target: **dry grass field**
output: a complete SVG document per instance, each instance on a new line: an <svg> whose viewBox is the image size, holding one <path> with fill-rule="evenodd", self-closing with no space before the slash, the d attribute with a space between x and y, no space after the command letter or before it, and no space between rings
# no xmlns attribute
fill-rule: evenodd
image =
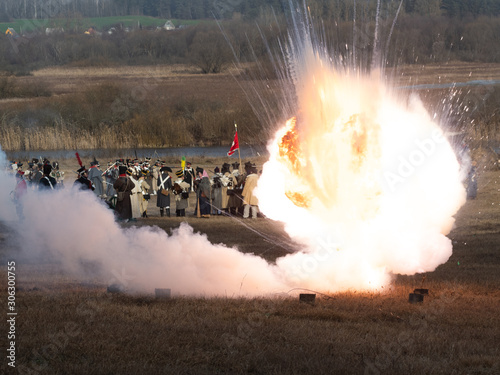
<svg viewBox="0 0 500 375"><path fill-rule="evenodd" d="M233 67L217 75L208 75L200 74L198 68L181 65L165 65L163 66L139 66L135 67L123 66L97 68L93 67L56 67L46 68L33 72L33 76L19 77L20 82L31 84L42 84L56 95L76 92L89 85L109 80L123 83L151 85L166 82L173 84L172 89L166 90L165 95L181 96L186 93L180 90L188 85L179 83L190 81L195 81L199 84L202 91L189 92L191 95L198 96L202 98L206 96L205 89L209 89L212 85L215 92L220 85L225 85L226 90L230 89L226 81L241 74L241 69ZM500 64L468 63L456 61L442 64L407 65L390 68L386 72L388 76L395 77L395 85L400 85L460 82L478 80L500 80ZM229 91L227 98L234 98L235 92ZM241 90L236 96L241 98ZM238 85L233 85L235 89L239 89ZM243 69L251 66L243 65Z"/></svg>
<svg viewBox="0 0 500 375"><path fill-rule="evenodd" d="M486 171L479 176L479 197L466 203L456 216L456 226L450 235L454 244L453 256L434 272L423 275L397 276L388 290L371 293L350 292L335 294L318 294L314 304L301 303L298 299L299 290L285 290L272 297L245 299L222 296L214 298L180 296L163 301L152 294L135 294L107 293L107 281L96 278L80 279L62 270L56 259L40 261L22 257L12 241L14 236L3 228L0 234L1 284L2 301L6 301L7 261L16 260L16 305L18 310L16 330L16 369L9 368L4 355L1 373L39 374L405 374L500 374L500 252L499 204L500 176L499 171ZM195 218L191 210L186 218L160 218L155 207L149 217L123 226L158 226L168 232L185 220L197 231L207 234L210 242L237 245L241 252L251 252L271 262L289 252L293 247L281 224L265 219L251 220L225 217ZM429 288L429 294L421 304L410 304L407 299L413 288ZM209 168L220 161L200 159L192 162ZM62 161L62 167L69 173L75 166L74 161ZM8 341L6 335L7 321L2 326L2 348ZM4 315L8 306L3 302Z"/></svg>

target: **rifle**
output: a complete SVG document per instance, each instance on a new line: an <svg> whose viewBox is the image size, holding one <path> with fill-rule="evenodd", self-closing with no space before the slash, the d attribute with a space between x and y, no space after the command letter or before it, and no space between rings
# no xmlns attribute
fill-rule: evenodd
<svg viewBox="0 0 500 375"><path fill-rule="evenodd" d="M116 163L115 161L114 163L105 170L101 175L102 176L104 176L107 171L113 167Z"/></svg>

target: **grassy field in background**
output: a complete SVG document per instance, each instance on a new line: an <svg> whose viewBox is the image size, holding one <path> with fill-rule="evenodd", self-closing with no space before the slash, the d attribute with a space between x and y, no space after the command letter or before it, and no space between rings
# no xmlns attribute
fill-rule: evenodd
<svg viewBox="0 0 500 375"><path fill-rule="evenodd" d="M44 19L18 19L7 22L0 22L0 30L3 35L8 28L13 28L19 34L36 31L44 32L47 27L51 28L60 27L74 29L75 27L81 30L85 30L92 26L97 28L100 31L104 31L112 26L121 24L124 27L136 28L140 23L143 27L156 26L163 26L168 19L164 19L146 16L136 16L130 15L128 16L102 17L71 19L60 18ZM199 20L184 20L170 19L177 28L180 25L191 25L199 23Z"/></svg>

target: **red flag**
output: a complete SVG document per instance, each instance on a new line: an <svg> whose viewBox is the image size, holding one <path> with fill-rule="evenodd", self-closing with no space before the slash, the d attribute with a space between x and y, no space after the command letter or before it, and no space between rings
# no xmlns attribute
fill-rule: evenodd
<svg viewBox="0 0 500 375"><path fill-rule="evenodd" d="M226 154L229 156L233 155L235 151L239 149L239 145L237 131L235 132L235 136L231 147L228 153Z"/></svg>
<svg viewBox="0 0 500 375"><path fill-rule="evenodd" d="M75 153L75 154L78 162L81 168L83 165L81 159L78 152Z"/></svg>

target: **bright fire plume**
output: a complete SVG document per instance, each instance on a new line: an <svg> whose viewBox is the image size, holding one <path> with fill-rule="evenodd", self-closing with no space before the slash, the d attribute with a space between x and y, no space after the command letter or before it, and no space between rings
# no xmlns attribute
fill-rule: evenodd
<svg viewBox="0 0 500 375"><path fill-rule="evenodd" d="M376 289L387 285L394 273L409 274L431 271L448 260L452 252L451 241L446 237L453 224L453 216L466 199L459 173L459 164L451 147L438 124L433 121L416 96L404 102L377 77L352 74L346 69L339 70L326 58L322 59L318 53L304 53L291 69L295 73L294 81L298 116L288 120L269 145L270 159L264 166L258 188L259 204L262 211L270 218L284 222L290 236L303 245L303 251L277 260L277 264L291 282L301 286L330 291L353 289L362 290Z"/></svg>

